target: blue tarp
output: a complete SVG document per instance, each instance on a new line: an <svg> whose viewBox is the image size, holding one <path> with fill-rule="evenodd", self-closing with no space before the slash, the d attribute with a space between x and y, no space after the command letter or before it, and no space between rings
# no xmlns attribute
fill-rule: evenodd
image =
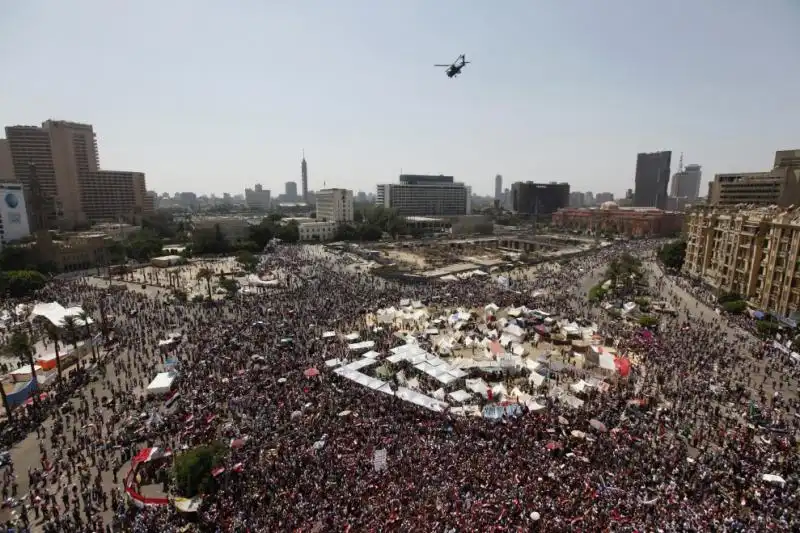
<svg viewBox="0 0 800 533"><path fill-rule="evenodd" d="M10 407L14 407L23 404L37 389L36 381L32 380L25 383L19 383L13 392L6 395Z"/></svg>

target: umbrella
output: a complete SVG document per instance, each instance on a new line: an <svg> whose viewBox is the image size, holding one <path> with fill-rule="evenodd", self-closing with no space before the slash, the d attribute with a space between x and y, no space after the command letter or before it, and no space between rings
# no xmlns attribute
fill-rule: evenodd
<svg viewBox="0 0 800 533"><path fill-rule="evenodd" d="M586 435L584 432L577 430L572 430L571 433L572 436L576 438L583 439L587 436Z"/></svg>
<svg viewBox="0 0 800 533"><path fill-rule="evenodd" d="M561 416L558 417L558 422L563 425L568 425L569 423L569 422L565 417Z"/></svg>
<svg viewBox="0 0 800 533"><path fill-rule="evenodd" d="M607 427L603 423L596 419L591 419L589 422L590 426L600 432L608 432Z"/></svg>
<svg viewBox="0 0 800 533"><path fill-rule="evenodd" d="M220 467L213 469L211 472L212 476L216 478L217 477L223 473L224 473L225 469L224 467Z"/></svg>
<svg viewBox="0 0 800 533"><path fill-rule="evenodd" d="M338 416L343 417L347 416L351 414L351 411L349 410L344 410L339 413Z"/></svg>
<svg viewBox="0 0 800 533"><path fill-rule="evenodd" d="M241 438L239 439L231 439L230 443L230 447L233 449L237 449L242 447L245 445L247 438Z"/></svg>
<svg viewBox="0 0 800 533"><path fill-rule="evenodd" d="M302 412L298 410L294 411L293 411L290 416L291 419L295 419L300 417L302 416Z"/></svg>
<svg viewBox="0 0 800 533"><path fill-rule="evenodd" d="M319 370L313 367L310 368L304 371L304 375L309 378L311 378L319 375Z"/></svg>
<svg viewBox="0 0 800 533"><path fill-rule="evenodd" d="M535 511L533 511L532 513L531 511L530 518L534 521L538 521L541 517L540 513Z"/></svg>
<svg viewBox="0 0 800 533"><path fill-rule="evenodd" d="M276 381L280 384L282 384L286 382L288 380L285 378L280 378Z"/></svg>
<svg viewBox="0 0 800 533"><path fill-rule="evenodd" d="M236 463L232 468L232 471L237 472L242 472L244 469L243 463L239 462L240 463Z"/></svg>
<svg viewBox="0 0 800 533"><path fill-rule="evenodd" d="M547 450L551 451L557 449L561 449L563 445L559 442L554 441L550 441L545 446Z"/></svg>

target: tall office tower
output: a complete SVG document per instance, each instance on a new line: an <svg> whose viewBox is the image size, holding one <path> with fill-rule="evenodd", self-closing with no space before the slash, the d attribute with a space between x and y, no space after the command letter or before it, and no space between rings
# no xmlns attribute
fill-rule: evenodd
<svg viewBox="0 0 800 533"><path fill-rule="evenodd" d="M297 187L297 183L293 181L285 182L285 196L287 201L292 202L296 202L298 199Z"/></svg>
<svg viewBox="0 0 800 533"><path fill-rule="evenodd" d="M8 141L7 139L0 139L0 180L5 181L9 181L13 180L16 181L11 153Z"/></svg>
<svg viewBox="0 0 800 533"><path fill-rule="evenodd" d="M673 175L670 191L670 196L675 197L683 197L690 201L695 201L699 196L700 186L702 175L701 165L690 164Z"/></svg>
<svg viewBox="0 0 800 533"><path fill-rule="evenodd" d="M670 175L671 157L671 150L651 153L639 153L637 157L634 197L633 203L635 207L654 207L660 209L666 209L667 203L667 189Z"/></svg>
<svg viewBox="0 0 800 533"><path fill-rule="evenodd" d="M495 195L494 200L502 200L503 195L502 182L503 180L502 175L497 174L495 178Z"/></svg>
<svg viewBox="0 0 800 533"><path fill-rule="evenodd" d="M517 182L512 185L512 210L517 213L529 214L539 217L546 217L551 215L559 209L569 206L570 196L570 187L568 183L536 183L530 182Z"/></svg>
<svg viewBox="0 0 800 533"><path fill-rule="evenodd" d="M308 174L307 163L303 152L303 156L301 164L301 178L302 194L303 202L308 203Z"/></svg>
<svg viewBox="0 0 800 533"><path fill-rule="evenodd" d="M316 194L316 218L319 221L332 222L350 222L354 220L353 203L353 194L352 190L334 188L318 190Z"/></svg>

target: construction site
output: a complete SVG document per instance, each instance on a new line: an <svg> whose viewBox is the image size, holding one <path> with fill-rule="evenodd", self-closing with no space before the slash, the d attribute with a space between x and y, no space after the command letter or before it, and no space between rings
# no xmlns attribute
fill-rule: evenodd
<svg viewBox="0 0 800 533"><path fill-rule="evenodd" d="M423 279L449 281L460 278L489 274L493 272L566 257L589 250L600 245L598 241L561 235L539 235L527 237L484 237L469 239L422 241L410 241L374 246L369 250L362 250L362 255L367 255L388 271L399 272Z"/></svg>

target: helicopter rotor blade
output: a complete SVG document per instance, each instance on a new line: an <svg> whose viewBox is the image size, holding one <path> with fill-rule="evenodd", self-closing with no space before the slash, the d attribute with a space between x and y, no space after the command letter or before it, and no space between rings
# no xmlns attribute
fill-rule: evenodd
<svg viewBox="0 0 800 533"><path fill-rule="evenodd" d="M449 67L452 65L440 64L437 64L433 66L437 67Z"/></svg>

